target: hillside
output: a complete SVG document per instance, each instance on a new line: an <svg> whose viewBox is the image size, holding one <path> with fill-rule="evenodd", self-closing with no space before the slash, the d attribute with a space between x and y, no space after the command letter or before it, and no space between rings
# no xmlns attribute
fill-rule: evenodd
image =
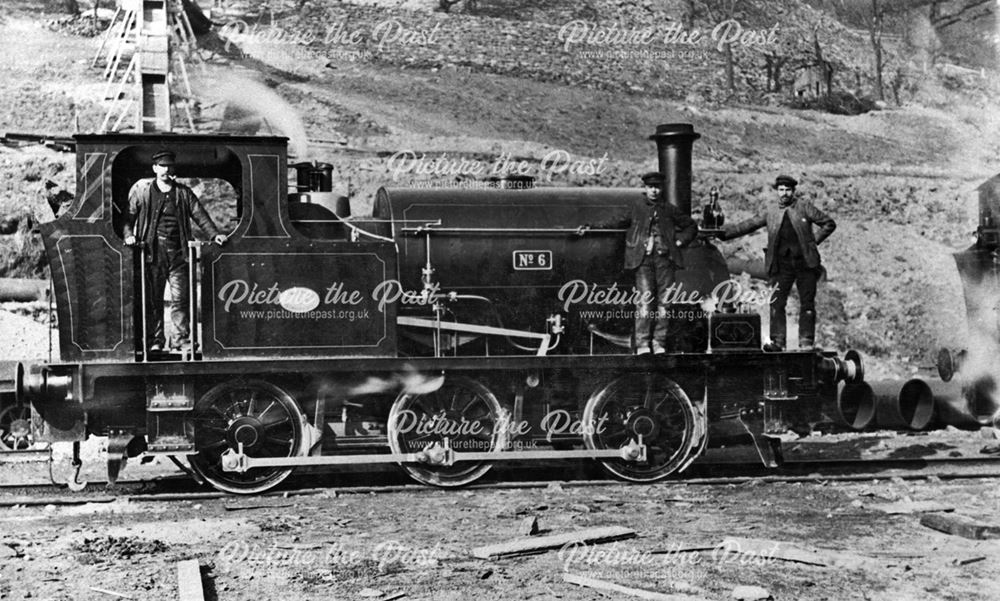
<svg viewBox="0 0 1000 601"><path fill-rule="evenodd" d="M491 161L504 152L532 161L543 185L635 185L636 175L655 166L654 146L646 139L658 122L692 122L703 137L695 144L694 195L698 200L718 185L729 220L739 219L772 198L768 185L780 171L801 179L801 192L836 217L841 227L822 250L830 279L820 290L821 341L829 346L858 348L876 359L877 371L899 374L925 365L936 346L960 342L965 330L960 287L949 252L968 245L976 224L975 187L1000 166L996 105L976 93L950 94L947 110L938 101L910 103L852 117L780 107L768 93L751 100L747 88L762 71L749 61L741 94L727 100L722 53L709 46L671 58L591 52L616 48L565 48L558 31L570 19L606 25L677 21L680 2L583 2L523 3L505 14L496 9L501 2L479 2L481 14L431 12L427 2L355 3L310 0L296 13L292 2L273 2L253 34L230 35L230 47L210 46L203 68L192 69L203 127L219 128L226 104L237 104L265 118L261 131L290 134L298 157L334 163L337 185L351 191L355 214L366 210L377 187L431 179L437 186L455 182L455 176L393 173L391 153L408 150L437 157ZM84 132L98 128L102 116L100 72L88 68L99 39L75 35L65 26L45 26L55 16L40 10L44 3L19 0L0 26L0 52L9 59L0 66L0 131L68 133L77 121ZM50 218L44 198L46 180L72 190L72 156L36 149L0 149L0 213L31 211L37 220ZM828 25L829 45L854 61L843 48L854 34L803 3L754 2L746 18L794 23L810 17ZM30 256L38 251L29 236L0 244L9 273L38 274ZM552 151L564 151L575 161L605 160L599 173L577 175L543 170L539 161ZM372 33L387 20L405 25L413 43L380 43ZM748 257L761 257L762 234L725 245L725 251ZM276 32L314 31L313 40L275 38ZM789 30L786 46L802 43L801 34ZM252 12L240 16L251 27Z"/></svg>

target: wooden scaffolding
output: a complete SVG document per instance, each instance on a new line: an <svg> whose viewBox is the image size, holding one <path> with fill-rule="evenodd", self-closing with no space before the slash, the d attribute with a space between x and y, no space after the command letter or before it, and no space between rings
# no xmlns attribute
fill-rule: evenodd
<svg viewBox="0 0 1000 601"><path fill-rule="evenodd" d="M139 132L174 131L173 112L179 112L182 121L191 131L195 130L191 109L193 98L186 63L197 59L197 42L181 0L120 0L115 12L92 62L93 67L104 66L104 99L110 101L100 131L118 131L130 127Z"/></svg>

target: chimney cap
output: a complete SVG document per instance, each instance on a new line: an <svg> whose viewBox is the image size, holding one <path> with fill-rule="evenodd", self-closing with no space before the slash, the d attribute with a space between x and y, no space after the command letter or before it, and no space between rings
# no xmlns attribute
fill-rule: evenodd
<svg viewBox="0 0 1000 601"><path fill-rule="evenodd" d="M701 134L695 133L693 124L687 123L670 123L666 124L661 124L656 126L655 133L649 138L653 140L660 138L671 137L678 136L689 137L693 140L699 138Z"/></svg>

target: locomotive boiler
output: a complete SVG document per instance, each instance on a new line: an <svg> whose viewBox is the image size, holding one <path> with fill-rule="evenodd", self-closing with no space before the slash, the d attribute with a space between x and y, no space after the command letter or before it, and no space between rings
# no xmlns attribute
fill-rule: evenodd
<svg viewBox="0 0 1000 601"><path fill-rule="evenodd" d="M77 182L75 203L59 219L41 226L57 301L60 361L18 365L15 389L19 406L30 404L35 439L79 443L89 435L109 436L109 480L113 483L125 458L146 454L186 457L196 477L230 493L256 493L275 487L297 467L397 463L414 479L430 485L457 486L474 481L500 460L594 459L619 478L648 483L684 469L704 450L716 425L734 426L750 435L764 463L780 463L779 433L804 432L833 415L838 382L863 380L861 356L824 351L762 353L760 320L717 294L728 278L724 259L707 231L684 252L686 269L678 273L680 295L670 309L672 347L667 355L635 357L631 348L633 281L623 270L624 229L598 226L621 218L642 195L638 189L543 188L456 190L381 188L370 217L353 218L345 201L309 183L318 166L299 165L299 188L289 195L286 138L194 135L76 135ZM151 154L167 146L176 153L179 176L215 181L230 197L232 231L224 246L193 243L189 249L191 353L151 353L144 334L143 257L121 241L129 186L149 172ZM697 135L689 124L665 124L650 137L656 145L666 200L682 211L691 212L691 154Z"/></svg>

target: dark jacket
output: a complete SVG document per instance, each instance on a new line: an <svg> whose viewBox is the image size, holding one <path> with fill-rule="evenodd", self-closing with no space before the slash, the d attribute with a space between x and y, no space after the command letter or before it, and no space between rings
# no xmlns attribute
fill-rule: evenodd
<svg viewBox="0 0 1000 601"><path fill-rule="evenodd" d="M796 199L786 208L774 203L767 207L765 211L739 223L724 226L724 239L732 239L755 231L766 225L768 234L768 245L765 260L765 271L769 274L778 267L773 263L778 241L778 236L786 211L801 246L803 257L808 267L817 269L820 265L820 257L817 246L833 233L836 227L835 221L805 199ZM818 233L814 236L813 225L821 227Z"/></svg>
<svg viewBox="0 0 1000 601"><path fill-rule="evenodd" d="M626 270L636 269L643 262L648 234L648 228L654 207L640 194L633 203L628 215L599 224L597 227L620 227L629 226L626 236L625 265ZM658 222L661 239L661 252L669 256L672 263L678 268L683 268L683 261L680 247L688 246L697 236L698 228L691 216L678 213L671 204L661 201Z"/></svg>
<svg viewBox="0 0 1000 601"><path fill-rule="evenodd" d="M149 248L153 248L153 242L156 235L154 220L159 214L160 206L153 206L151 187L156 184L153 178L138 180L130 189L128 215L123 232L124 237L133 236ZM177 217L182 248L186 249L187 243L193 239L191 231L191 220L195 221L211 238L219 235L217 227L192 190L185 185L174 182L178 213Z"/></svg>

